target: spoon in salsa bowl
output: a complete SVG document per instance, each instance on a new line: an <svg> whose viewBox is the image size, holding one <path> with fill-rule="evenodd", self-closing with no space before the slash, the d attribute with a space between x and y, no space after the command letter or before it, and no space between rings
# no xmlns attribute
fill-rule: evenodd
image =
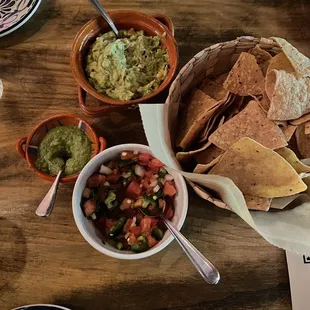
<svg viewBox="0 0 310 310"><path fill-rule="evenodd" d="M139 208L140 212L147 216L159 217L176 240L182 248L195 267L201 275L206 282L210 284L217 284L220 279L220 275L218 271L214 265L199 251L193 245L189 240L184 237L182 233L178 231L178 230L172 223L172 222L167 219L163 211L156 214L152 214L152 215L143 208Z"/></svg>
<svg viewBox="0 0 310 310"><path fill-rule="evenodd" d="M112 20L108 14L103 8L99 2L97 1L99 0L89 0L89 1L102 16L111 28L114 33L116 36L117 37L119 36L119 32L117 28Z"/></svg>

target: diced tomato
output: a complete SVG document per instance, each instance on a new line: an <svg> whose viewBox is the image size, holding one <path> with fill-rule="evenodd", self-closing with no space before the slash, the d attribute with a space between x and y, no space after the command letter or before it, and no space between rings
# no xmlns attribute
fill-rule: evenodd
<svg viewBox="0 0 310 310"><path fill-rule="evenodd" d="M153 175L150 176L152 177L144 177L141 181L141 183L145 189L154 188L157 184L158 182L155 176Z"/></svg>
<svg viewBox="0 0 310 310"><path fill-rule="evenodd" d="M147 153L141 153L141 155L140 153L138 157L139 161L140 166L141 165L148 166L149 163L152 159L153 158L152 155L151 155Z"/></svg>
<svg viewBox="0 0 310 310"><path fill-rule="evenodd" d="M155 218L151 218L151 227L153 227L157 225L158 221L159 220Z"/></svg>
<svg viewBox="0 0 310 310"><path fill-rule="evenodd" d="M173 207L168 207L170 208L166 208L164 212L165 216L168 220L171 220L173 218L174 212L172 208Z"/></svg>
<svg viewBox="0 0 310 310"><path fill-rule="evenodd" d="M135 235L133 234L135 233L130 233L129 237L128 237L127 241L129 245L132 245L137 243L137 239Z"/></svg>
<svg viewBox="0 0 310 310"><path fill-rule="evenodd" d="M122 202L120 206L120 210L125 210L130 208L132 204L132 200L128 198L125 198Z"/></svg>
<svg viewBox="0 0 310 310"><path fill-rule="evenodd" d="M98 187L106 181L106 176L98 173L95 173L89 177L87 181L87 187L93 188Z"/></svg>
<svg viewBox="0 0 310 310"><path fill-rule="evenodd" d="M147 238L147 240L149 248L151 248L155 246L158 242L157 240L150 235L148 235Z"/></svg>
<svg viewBox="0 0 310 310"><path fill-rule="evenodd" d="M173 184L172 184L168 181L167 180L164 184L164 188L163 191L164 195L166 195L172 197L176 194L176 190Z"/></svg>
<svg viewBox="0 0 310 310"><path fill-rule="evenodd" d="M120 158L123 160L137 159L138 158L138 154L136 154L132 151L122 151L120 155Z"/></svg>
<svg viewBox="0 0 310 310"><path fill-rule="evenodd" d="M121 176L121 174L119 173L112 173L106 176L106 180L109 182L115 183L118 182Z"/></svg>
<svg viewBox="0 0 310 310"><path fill-rule="evenodd" d="M107 218L105 222L105 225L106 231L110 230L110 228L114 226L117 222L117 220L113 219L109 219Z"/></svg>
<svg viewBox="0 0 310 310"><path fill-rule="evenodd" d="M148 217L145 217L141 220L140 225L142 232L146 232L146 231L150 230L152 221L152 218Z"/></svg>
<svg viewBox="0 0 310 310"><path fill-rule="evenodd" d="M86 201L83 206L85 214L87 215L85 216L89 216L91 215L95 212L97 207L96 204L95 200L94 199L90 199Z"/></svg>
<svg viewBox="0 0 310 310"><path fill-rule="evenodd" d="M139 237L141 234L141 227L137 226L133 226L131 227L130 227L129 231L135 235L135 237Z"/></svg>
<svg viewBox="0 0 310 310"><path fill-rule="evenodd" d="M153 158L149 163L148 167L152 169L155 168L160 168L164 166L164 164L159 160L155 158Z"/></svg>
<svg viewBox="0 0 310 310"><path fill-rule="evenodd" d="M129 218L129 220L128 218L123 228L123 232L125 233L129 232L129 230L133 222L133 219Z"/></svg>
<svg viewBox="0 0 310 310"><path fill-rule="evenodd" d="M138 224L139 223L141 223L141 222L144 217L144 215L140 212L138 212L136 216Z"/></svg>
<svg viewBox="0 0 310 310"><path fill-rule="evenodd" d="M129 185L126 190L126 196L131 197L129 198L135 199L140 196L142 192L142 188L141 188L139 183L137 181L133 180Z"/></svg>
<svg viewBox="0 0 310 310"><path fill-rule="evenodd" d="M145 173L145 177L149 178L153 177L154 173L152 170L148 169L147 169Z"/></svg>

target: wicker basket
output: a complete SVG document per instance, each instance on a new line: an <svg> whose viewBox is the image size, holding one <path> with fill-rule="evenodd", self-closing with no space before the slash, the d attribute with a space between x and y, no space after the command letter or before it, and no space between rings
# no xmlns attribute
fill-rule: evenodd
<svg viewBox="0 0 310 310"><path fill-rule="evenodd" d="M281 50L277 43L271 39L263 38L257 38L249 36L243 36L231 41L216 44L204 49L193 57L181 70L172 84L166 102L168 114L168 125L171 141L175 141L174 136L174 130L176 126L179 104L181 103L185 104L184 99L189 91L201 83L204 78L212 76L215 77L229 71L231 69L241 53L249 50L259 43L261 48L273 54L278 54ZM189 182L197 194L204 199L209 201L221 208L228 208L223 202L213 197L203 189L194 186L196 185L191 182ZM170 146L174 149L175 145Z"/></svg>

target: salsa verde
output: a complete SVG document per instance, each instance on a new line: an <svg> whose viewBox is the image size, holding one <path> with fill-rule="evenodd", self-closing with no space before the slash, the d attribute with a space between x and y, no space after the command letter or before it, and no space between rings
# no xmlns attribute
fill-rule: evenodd
<svg viewBox="0 0 310 310"><path fill-rule="evenodd" d="M82 170L82 169L90 159L92 150L90 140L85 133L76 126L58 126L48 131L41 142L38 149L38 157L35 163L36 168L41 171L51 175L57 175L60 170L64 169L64 176L72 175Z"/></svg>

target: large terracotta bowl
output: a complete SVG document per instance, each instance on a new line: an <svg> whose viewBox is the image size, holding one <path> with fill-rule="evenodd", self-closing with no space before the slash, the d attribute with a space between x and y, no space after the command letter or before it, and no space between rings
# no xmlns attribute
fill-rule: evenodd
<svg viewBox="0 0 310 310"><path fill-rule="evenodd" d="M76 115L68 114L64 114L62 115L58 115L47 119L39 123L32 131L29 136L21 138L17 141L16 148L17 152L22 158L26 160L30 168L40 177L48 181L54 182L55 176L49 175L39 170L35 166L35 162L37 158L37 151L40 144L43 138L50 129L63 125L67 126L74 125L79 127L88 137L92 143L92 150L91 159L100 152L104 150L107 146L106 141L102 136L98 138L95 132L92 128L90 124ZM72 182L76 180L79 174L80 173L75 174L61 178L61 182L64 183Z"/></svg>
<svg viewBox="0 0 310 310"><path fill-rule="evenodd" d="M169 58L169 71L167 77L159 87L147 96L132 100L124 101L112 99L98 92L89 82L85 73L85 58L90 46L100 34L111 31L111 29L101 16L91 20L82 27L77 34L73 42L71 53L71 68L74 76L79 86L79 102L82 109L88 116L98 116L108 108L118 106L130 105L144 102L157 95L165 89L171 82L176 72L178 61L178 51L176 42L174 38L174 29L172 21L166 15L159 15L150 16L137 11L123 10L109 11L110 16L119 30L134 28L136 30L143 30L147 35L154 36L162 36L162 44L167 50ZM89 107L85 105L86 92L106 104L99 107Z"/></svg>

